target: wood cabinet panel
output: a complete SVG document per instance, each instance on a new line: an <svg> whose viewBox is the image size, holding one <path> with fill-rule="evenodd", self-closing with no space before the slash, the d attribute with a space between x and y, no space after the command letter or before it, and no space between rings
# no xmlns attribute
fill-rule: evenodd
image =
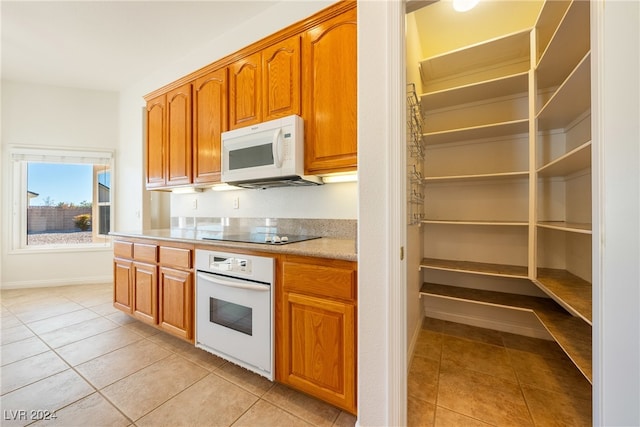
<svg viewBox="0 0 640 427"><path fill-rule="evenodd" d="M140 261L150 263L155 263L157 260L157 247L155 244L133 243L133 260Z"/></svg>
<svg viewBox="0 0 640 427"><path fill-rule="evenodd" d="M125 258L129 259L133 258L133 242L115 241L113 243L114 252L114 256L118 258Z"/></svg>
<svg viewBox="0 0 640 427"><path fill-rule="evenodd" d="M221 176L221 133L228 129L228 119L227 106L228 102L227 79L227 67L212 72L195 80L194 84L193 117L193 182L199 184L220 182Z"/></svg>
<svg viewBox="0 0 640 427"><path fill-rule="evenodd" d="M160 327L175 335L188 340L191 340L193 336L193 309L194 305L193 296L193 273L186 271L177 270L165 267L160 267L160 280L159 284L160 296L160 312L159 321Z"/></svg>
<svg viewBox="0 0 640 427"><path fill-rule="evenodd" d="M133 265L133 315L142 321L151 324L156 324L158 320L157 313L157 267L154 265L136 262Z"/></svg>
<svg viewBox="0 0 640 427"><path fill-rule="evenodd" d="M125 312L130 313L132 312L132 296L133 292L132 285L132 262L129 260L125 260L116 258L113 263L114 269L114 307Z"/></svg>
<svg viewBox="0 0 640 427"><path fill-rule="evenodd" d="M163 265L186 269L190 269L192 266L192 250L188 249L178 248L173 247L161 246L160 251L159 262Z"/></svg>
<svg viewBox="0 0 640 427"><path fill-rule="evenodd" d="M165 162L166 126L166 94L155 98L147 102L146 113L147 130L146 139L146 184L147 188L153 188L165 186Z"/></svg>
<svg viewBox="0 0 640 427"><path fill-rule="evenodd" d="M349 300L354 300L356 296L356 271L339 267L332 267L324 265L319 265L291 262L283 262L283 285L286 290L299 291L316 295Z"/></svg>
<svg viewBox="0 0 640 427"><path fill-rule="evenodd" d="M285 255L278 263L278 285L276 289L276 376L277 380L331 403L352 413L356 414L356 300L357 264L352 262Z"/></svg>
<svg viewBox="0 0 640 427"><path fill-rule="evenodd" d="M357 37L356 10L352 9L309 30L303 37L303 89L305 128L305 171L310 174L318 173L355 170L357 166Z"/></svg>
<svg viewBox="0 0 640 427"><path fill-rule="evenodd" d="M171 91L167 95L167 149L166 160L167 164L166 181L166 185L174 185L187 184L191 183L192 171L192 142L191 138L192 120L192 105L191 84L189 83Z"/></svg>
<svg viewBox="0 0 640 427"><path fill-rule="evenodd" d="M262 79L261 74L261 54L259 52L241 59L229 66L229 77L230 81L229 98L229 128L234 129L260 123L262 115L262 94L260 87Z"/></svg>
<svg viewBox="0 0 640 427"><path fill-rule="evenodd" d="M262 52L263 96L263 120L266 121L294 114L300 114L300 78L301 59L300 54L300 36L296 36L269 47Z"/></svg>
<svg viewBox="0 0 640 427"><path fill-rule="evenodd" d="M291 352L285 352L285 382L351 412L355 412L355 309L354 305L285 291L286 305L284 315L285 324L291 325L285 339L285 345Z"/></svg>

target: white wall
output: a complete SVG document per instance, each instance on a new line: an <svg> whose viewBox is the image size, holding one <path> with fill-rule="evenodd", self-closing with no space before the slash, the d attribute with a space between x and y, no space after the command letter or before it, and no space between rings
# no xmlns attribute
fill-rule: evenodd
<svg viewBox="0 0 640 427"><path fill-rule="evenodd" d="M357 183L333 183L316 186L288 188L274 188L265 190L253 189L243 189L220 192L208 190L201 193L189 194L171 194L171 216L197 217L276 218L308 218L331 219L357 219ZM238 201L238 209L233 208L236 197Z"/></svg>
<svg viewBox="0 0 640 427"><path fill-rule="evenodd" d="M592 19L595 36L592 40L592 71L592 95L598 108L593 112L594 208L593 232L601 244L594 247L593 259L594 273L594 342L594 425L613 426L640 426L640 318L640 126L639 122L640 110L640 3L636 1L592 2Z"/></svg>
<svg viewBox="0 0 640 427"><path fill-rule="evenodd" d="M111 92L64 88L2 80L2 191L0 212L2 236L1 259L2 267L1 286L6 287L40 286L111 281L111 264L112 252L110 248L98 250L48 253L10 253L11 207L10 192L10 159L7 150L10 145L28 145L75 148L116 149L118 140L118 93Z"/></svg>
<svg viewBox="0 0 640 427"><path fill-rule="evenodd" d="M168 58L166 66L121 93L120 104L120 149L116 159L120 167L116 179L116 183L120 189L116 198L116 218L115 229L121 231L147 228L151 226L150 193L144 190L143 151L144 122L141 118L144 110L144 95L213 62L285 27L309 16L335 2L332 1L312 1L278 2L261 14L244 22L221 36L204 43L197 49L181 58ZM226 208L217 206L216 200L220 197L207 192L198 196L203 199L202 208L206 208L206 215L199 209L199 216L222 216ZM295 189L268 190L272 196L270 207L291 205L291 194L296 195ZM191 210L190 198L178 197L173 196L171 200L171 215L186 209ZM268 206L265 211L261 211L260 217L277 216ZM354 190L351 197L354 207L358 196ZM185 201L189 204L183 206L176 206ZM253 211L246 210L247 215L253 215ZM153 197L163 197L157 194Z"/></svg>
<svg viewBox="0 0 640 427"><path fill-rule="evenodd" d="M400 258L400 248L406 245L406 223L405 168L406 159L404 114L406 95L404 61L404 2L360 1L358 5L358 135L359 187L358 246L359 250L358 303L358 424L364 426L393 426L406 424L407 285L406 278L407 261Z"/></svg>

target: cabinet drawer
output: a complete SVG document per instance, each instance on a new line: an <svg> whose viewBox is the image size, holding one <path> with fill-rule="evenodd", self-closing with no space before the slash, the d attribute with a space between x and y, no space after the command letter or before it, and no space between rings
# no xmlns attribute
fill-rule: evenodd
<svg viewBox="0 0 640 427"><path fill-rule="evenodd" d="M120 258L133 259L133 242L115 241L113 242L114 256Z"/></svg>
<svg viewBox="0 0 640 427"><path fill-rule="evenodd" d="M173 266L175 267L188 269L192 268L192 259L191 255L192 251L189 249L177 248L160 246L160 264Z"/></svg>
<svg viewBox="0 0 640 427"><path fill-rule="evenodd" d="M134 259L138 261L142 261L154 263L157 261L157 246L155 245L139 243L134 243Z"/></svg>
<svg viewBox="0 0 640 427"><path fill-rule="evenodd" d="M283 285L284 289L289 291L293 290L306 293L334 298L350 300L355 300L356 296L356 271L352 269L321 265L307 264L292 262L283 262Z"/></svg>

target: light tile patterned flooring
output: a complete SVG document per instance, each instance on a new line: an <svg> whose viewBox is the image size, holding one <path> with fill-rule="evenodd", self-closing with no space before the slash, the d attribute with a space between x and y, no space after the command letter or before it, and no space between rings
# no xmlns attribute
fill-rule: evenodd
<svg viewBox="0 0 640 427"><path fill-rule="evenodd" d="M1 291L1 374L0 406L2 410L2 426L211 426L354 426L355 417L334 407L249 372L156 329L135 320L112 307L112 285L88 285ZM56 419L34 420L54 412Z"/></svg>
<svg viewBox="0 0 640 427"><path fill-rule="evenodd" d="M425 318L417 343L408 379L408 425L415 426L592 426L591 397L591 386L555 342L536 339L429 318Z"/></svg>
<svg viewBox="0 0 640 427"><path fill-rule="evenodd" d="M111 284L1 291L1 425L68 426L307 426L353 426L356 418L336 408L251 373L154 328L134 320L112 307ZM591 426L591 387L555 343L426 318L418 340L408 380L408 425L413 426L547 426ZM56 419L35 421L29 417L44 414L38 411L55 412Z"/></svg>

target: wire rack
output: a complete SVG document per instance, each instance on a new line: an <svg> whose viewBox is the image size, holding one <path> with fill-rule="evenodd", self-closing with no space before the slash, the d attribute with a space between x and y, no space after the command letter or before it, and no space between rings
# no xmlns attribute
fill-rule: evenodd
<svg viewBox="0 0 640 427"><path fill-rule="evenodd" d="M424 180L422 174L422 170L425 154L423 139L423 125L420 105L414 83L407 84L407 145L408 159L407 163L408 175L408 192L407 196L408 210L408 223L411 225L419 225L424 218Z"/></svg>

